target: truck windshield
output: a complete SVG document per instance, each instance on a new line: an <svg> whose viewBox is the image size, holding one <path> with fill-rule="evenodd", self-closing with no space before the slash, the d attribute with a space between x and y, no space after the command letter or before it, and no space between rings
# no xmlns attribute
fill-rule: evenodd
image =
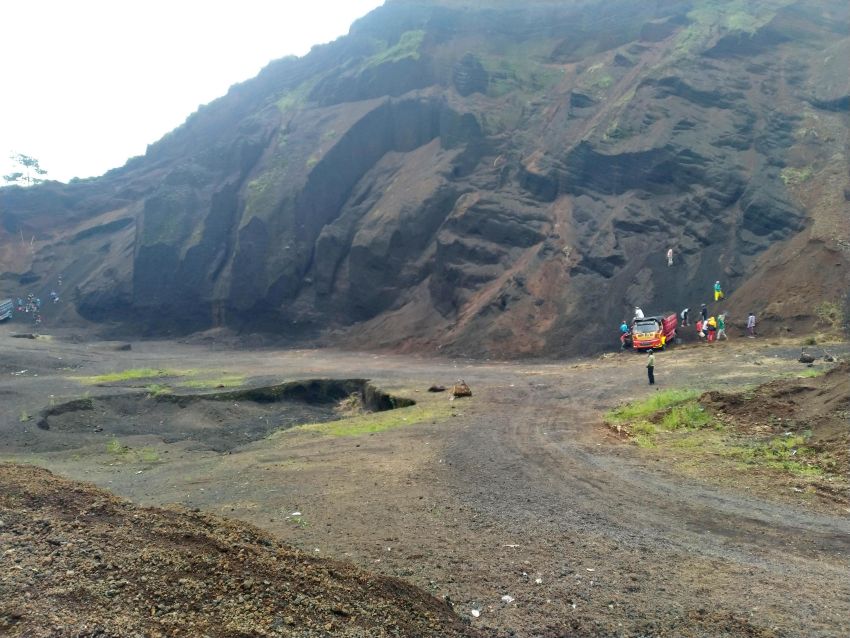
<svg viewBox="0 0 850 638"><path fill-rule="evenodd" d="M638 324L635 325L635 332L641 334L653 333L658 331L658 324L654 323Z"/></svg>

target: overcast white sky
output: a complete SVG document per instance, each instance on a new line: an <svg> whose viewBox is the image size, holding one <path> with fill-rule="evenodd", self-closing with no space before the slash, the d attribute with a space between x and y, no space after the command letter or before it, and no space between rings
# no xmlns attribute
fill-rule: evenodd
<svg viewBox="0 0 850 638"><path fill-rule="evenodd" d="M378 0L43 0L4 2L0 19L0 87L0 170L4 175L11 171L9 155L20 152L37 158L52 180L97 176L146 151L146 146L182 123L197 107L225 94L230 86L254 76L268 61L288 55L305 55L313 45L328 42L348 32L349 24L384 2Z"/></svg>

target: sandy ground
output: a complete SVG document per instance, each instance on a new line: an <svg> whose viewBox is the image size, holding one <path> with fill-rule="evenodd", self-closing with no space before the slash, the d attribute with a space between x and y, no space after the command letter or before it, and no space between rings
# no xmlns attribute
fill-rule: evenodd
<svg viewBox="0 0 850 638"><path fill-rule="evenodd" d="M824 502L779 483L774 490L741 477L683 476L668 459L617 439L602 424L601 413L623 401L648 395L643 356L626 353L598 359L531 363L479 362L309 350L236 350L211 343L196 345L162 341L133 342L131 351L117 351L114 344L56 335L52 340L13 339L13 326L0 327L1 460L35 463L65 476L90 481L142 505L176 503L252 522L300 549L401 578L453 603L458 614L472 618L472 625L505 636L601 635L605 636L850 636L850 520L847 503ZM145 367L246 375L248 386L315 377L367 378L386 391L415 399L419 405L398 412L397 428L351 436L320 428L289 431L222 453L191 439L166 443L158 436L121 436L120 442L136 453L116 454L107 450L111 434L81 440L35 427L35 419L20 420L54 402L117 392L115 387L86 386L71 377ZM734 389L800 371L799 345L744 339L712 346L686 346L656 355L658 388ZM449 385L460 377L471 385L474 397L449 402L447 394L426 392L431 383Z"/></svg>

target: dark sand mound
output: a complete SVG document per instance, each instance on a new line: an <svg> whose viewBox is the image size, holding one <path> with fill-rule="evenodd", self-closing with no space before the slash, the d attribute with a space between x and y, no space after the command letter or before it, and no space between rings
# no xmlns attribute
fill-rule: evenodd
<svg viewBox="0 0 850 638"><path fill-rule="evenodd" d="M285 547L255 527L181 509L138 508L90 485L69 481L37 468L2 463L0 473L0 542L5 552L0 580L0 634L12 636L302 636L481 636L464 624L447 605L401 580L371 575L348 565L318 558Z"/></svg>
<svg viewBox="0 0 850 638"><path fill-rule="evenodd" d="M739 433L763 436L772 436L812 432L807 445L820 454L827 454L835 464L832 469L836 475L846 476L850 470L850 370L850 363L844 362L822 376L773 381L759 386L751 391L742 393L709 392L702 397L701 402L734 426Z"/></svg>

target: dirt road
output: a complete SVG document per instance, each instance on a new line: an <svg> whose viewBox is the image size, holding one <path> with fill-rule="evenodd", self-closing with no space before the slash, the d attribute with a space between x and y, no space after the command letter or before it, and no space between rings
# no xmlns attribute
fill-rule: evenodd
<svg viewBox="0 0 850 638"><path fill-rule="evenodd" d="M624 400L648 395L642 356L620 355L605 359L530 363L470 362L322 351L230 350L213 344L134 343L132 351L118 351L109 343L19 340L1 334L2 459L38 463L66 476L88 480L142 504L179 503L250 521L299 548L402 578L454 603L456 612L500 636L774 636L840 636L850 634L850 523L847 509L822 504L783 487L774 494L752 489L746 477L685 477L669 464L669 459L618 440L601 424L601 413ZM419 405L399 411L394 427L352 434L328 429L299 429L259 440L227 453L213 452L201 439L166 443L152 434L120 438L128 450L149 449L148 455L116 454L107 449L110 433L84 438L39 429L22 418L57 400L116 392L116 388L83 385L70 377L147 367L245 375L247 385L316 377L368 378L384 390L415 399ZM732 389L799 371L798 346L744 340L712 347L686 347L656 355L658 386ZM462 377L472 386L474 397L449 402L446 395L425 392L431 383L449 384Z"/></svg>

